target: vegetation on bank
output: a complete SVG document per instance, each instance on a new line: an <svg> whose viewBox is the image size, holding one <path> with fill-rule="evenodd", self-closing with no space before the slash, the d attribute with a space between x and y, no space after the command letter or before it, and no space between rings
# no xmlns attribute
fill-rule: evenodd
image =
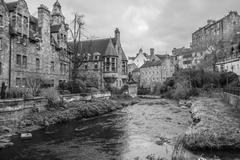
<svg viewBox="0 0 240 160"><path fill-rule="evenodd" d="M225 72L221 73L219 72L205 71L202 69L184 69L176 72L173 76L173 77L167 79L163 84L159 83L155 84L155 85L151 94L150 89L145 89L139 88L139 94L148 94L161 95L165 98L178 99L186 99L192 96L197 96L203 91L209 92L212 89L219 88L223 88L227 86L240 86L240 83L238 77L235 73L231 72Z"/></svg>
<svg viewBox="0 0 240 160"><path fill-rule="evenodd" d="M190 150L210 150L208 149L215 150L240 150L240 130L239 123L240 119L239 116L240 112L226 104L219 99L207 98L199 98L194 100L192 107L192 111L193 124L181 138L179 142L186 148Z"/></svg>

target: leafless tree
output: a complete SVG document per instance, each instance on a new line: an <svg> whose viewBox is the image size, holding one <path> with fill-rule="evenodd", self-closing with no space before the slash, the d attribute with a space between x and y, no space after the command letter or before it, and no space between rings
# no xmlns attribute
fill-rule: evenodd
<svg viewBox="0 0 240 160"><path fill-rule="evenodd" d="M83 18L84 16L76 13L75 12L74 17L73 21L69 24L68 32L69 30L69 41L67 44L67 48L68 54L63 55L62 53L61 56L65 56L62 58L70 63L70 79L75 83L78 77L78 71L81 66L84 62L85 59L87 55L83 52L82 47L81 39L83 26L84 26Z"/></svg>

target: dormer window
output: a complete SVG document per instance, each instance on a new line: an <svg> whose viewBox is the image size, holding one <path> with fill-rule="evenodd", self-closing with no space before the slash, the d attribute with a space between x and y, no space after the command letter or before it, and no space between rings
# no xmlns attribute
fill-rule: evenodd
<svg viewBox="0 0 240 160"><path fill-rule="evenodd" d="M97 55L95 55L94 58L94 60L99 60L99 56Z"/></svg>

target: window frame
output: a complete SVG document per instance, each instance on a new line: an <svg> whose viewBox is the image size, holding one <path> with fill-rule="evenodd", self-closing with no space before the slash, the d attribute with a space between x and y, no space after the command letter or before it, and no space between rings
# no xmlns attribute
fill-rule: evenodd
<svg viewBox="0 0 240 160"><path fill-rule="evenodd" d="M27 57L28 56L24 55L22 57L22 67L25 69L27 69Z"/></svg>
<svg viewBox="0 0 240 160"><path fill-rule="evenodd" d="M55 71L55 66L54 61L51 61L50 64L50 71L53 72Z"/></svg>
<svg viewBox="0 0 240 160"><path fill-rule="evenodd" d="M22 66L22 56L19 54L17 54L16 57L16 65L20 67Z"/></svg>
<svg viewBox="0 0 240 160"><path fill-rule="evenodd" d="M0 51L3 50L3 39L4 38L0 37Z"/></svg>
<svg viewBox="0 0 240 160"><path fill-rule="evenodd" d="M1 28L4 24L3 21L3 17L4 17L1 13L0 15L0 26Z"/></svg>

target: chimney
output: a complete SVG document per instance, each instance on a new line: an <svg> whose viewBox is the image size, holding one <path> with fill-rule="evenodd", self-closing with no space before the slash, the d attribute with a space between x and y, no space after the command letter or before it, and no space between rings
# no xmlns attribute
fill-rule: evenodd
<svg viewBox="0 0 240 160"><path fill-rule="evenodd" d="M210 19L208 21L207 19L207 24L210 25L214 23L215 23L215 21Z"/></svg>
<svg viewBox="0 0 240 160"><path fill-rule="evenodd" d="M49 43L50 45L50 12L46 6L41 4L39 8L38 9L38 25L40 33L42 38L42 42L45 43Z"/></svg>
<svg viewBox="0 0 240 160"><path fill-rule="evenodd" d="M118 28L116 28L115 31L115 39L120 42L120 32Z"/></svg>
<svg viewBox="0 0 240 160"><path fill-rule="evenodd" d="M151 56L154 55L154 48L150 48L150 54Z"/></svg>

